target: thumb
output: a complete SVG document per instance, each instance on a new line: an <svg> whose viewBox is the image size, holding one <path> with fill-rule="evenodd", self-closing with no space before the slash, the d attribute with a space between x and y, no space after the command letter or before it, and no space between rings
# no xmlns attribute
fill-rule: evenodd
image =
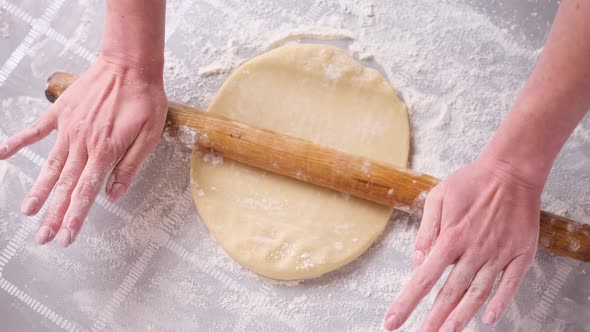
<svg viewBox="0 0 590 332"><path fill-rule="evenodd" d="M107 181L105 189L109 202L114 203L127 191L138 172L142 164L155 147L158 141L159 135L154 138L149 137L148 134L141 133L134 141L127 151L114 167Z"/></svg>
<svg viewBox="0 0 590 332"><path fill-rule="evenodd" d="M439 185L430 191L427 196L424 208L423 215L419 230L417 236L415 246L415 250L412 263L414 268L420 266L430 251L439 232L442 212L443 192L442 187Z"/></svg>

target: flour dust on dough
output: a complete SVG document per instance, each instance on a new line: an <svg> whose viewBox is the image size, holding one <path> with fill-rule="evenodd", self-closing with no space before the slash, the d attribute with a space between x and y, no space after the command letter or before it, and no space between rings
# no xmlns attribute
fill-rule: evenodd
<svg viewBox="0 0 590 332"><path fill-rule="evenodd" d="M316 277L345 265L361 255L383 231L391 215L391 209L313 185L257 169L226 159L221 165L205 162L200 154L193 153L191 172L193 195L199 213L211 233L230 256L243 266L260 275L279 280L297 280ZM397 97L395 91L377 70L363 67L342 50L331 46L296 44L282 47L256 57L239 67L222 86L209 108L209 112L350 153L402 167L407 167L409 148L409 121L406 107Z"/></svg>

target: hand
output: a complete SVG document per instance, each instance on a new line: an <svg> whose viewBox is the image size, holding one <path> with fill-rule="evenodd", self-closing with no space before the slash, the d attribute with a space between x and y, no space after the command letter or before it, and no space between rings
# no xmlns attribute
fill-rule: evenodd
<svg viewBox="0 0 590 332"><path fill-rule="evenodd" d="M455 265L436 297L433 305L422 326L422 331L461 331L488 298L497 277L502 274L496 291L483 317L484 324L494 325L502 316L514 297L524 276L534 257L538 242L541 185L533 185L519 179L507 163L478 160L457 171L433 189L427 197L422 220L416 242L416 249L413 260L415 270L411 279L386 314L385 327L389 330L397 329L404 323L423 297L427 295L449 265Z"/></svg>
<svg viewBox="0 0 590 332"><path fill-rule="evenodd" d="M106 192L111 203L117 201L129 187L143 162L156 145L164 127L167 105L161 73L149 74L142 68L128 65L121 59L110 59L100 56L96 62L30 127L9 138L0 149L0 159L6 159L21 149L42 139L54 130L58 130L57 139L29 194L25 198L21 207L22 212L27 215L35 215L44 204L54 187L53 197L35 238L37 243L44 244L52 240L59 234L60 245L66 247L74 241L108 173L112 170L106 186Z"/></svg>

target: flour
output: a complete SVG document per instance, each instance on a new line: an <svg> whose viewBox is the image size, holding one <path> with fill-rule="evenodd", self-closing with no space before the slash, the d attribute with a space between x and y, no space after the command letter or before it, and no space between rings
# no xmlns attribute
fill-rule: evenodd
<svg viewBox="0 0 590 332"><path fill-rule="evenodd" d="M207 66L199 68L198 73L199 77L205 77L213 75L222 74L230 72L232 68L231 65L223 64L212 64Z"/></svg>
<svg viewBox="0 0 590 332"><path fill-rule="evenodd" d="M361 165L361 171L366 175L370 177L370 176L372 169L372 164L368 161L364 161Z"/></svg>
<svg viewBox="0 0 590 332"><path fill-rule="evenodd" d="M10 28L8 23L7 22L3 22L1 23L0 24L0 37L2 38L6 38L10 37L10 32L9 28Z"/></svg>
<svg viewBox="0 0 590 332"><path fill-rule="evenodd" d="M287 215L286 208L286 201L279 198L268 198L260 195L255 192L250 194L245 194L245 196L241 202L246 207L254 209L259 209L271 212L274 215L278 217L284 217Z"/></svg>
<svg viewBox="0 0 590 332"><path fill-rule="evenodd" d="M45 99L26 96L17 96L19 97L7 98L0 101L0 113L5 124L6 125L11 125L10 132L7 134L15 134L17 130L25 128L21 126L29 126L34 123L41 114L46 111L49 105Z"/></svg>
<svg viewBox="0 0 590 332"><path fill-rule="evenodd" d="M162 137L166 140L170 142L174 142L182 145L190 149L194 148L198 138L200 134L195 130L189 127L182 125L174 127L170 126L166 126L164 129L163 135Z"/></svg>
<svg viewBox="0 0 590 332"><path fill-rule="evenodd" d="M224 160L223 155L219 154L215 152L209 152L204 155L203 160L204 162L209 163L214 167L217 167L223 165Z"/></svg>
<svg viewBox="0 0 590 332"><path fill-rule="evenodd" d="M93 23L95 14L90 8L91 7L86 7L81 17L80 18L80 22L72 35L67 41L60 55L60 56L64 56L68 52L75 52L79 47L85 43L88 38L90 31L90 27Z"/></svg>
<svg viewBox="0 0 590 332"><path fill-rule="evenodd" d="M264 48L268 50L281 46L289 42L296 41L303 39L328 40L353 40L354 37L350 31L342 29L338 29L327 27L310 26L287 31L288 32L282 32L276 36L270 38L271 40Z"/></svg>
<svg viewBox="0 0 590 332"><path fill-rule="evenodd" d="M328 79L332 81L335 81L341 78L342 74L340 70L336 66L332 64L329 64L324 66L325 74Z"/></svg>
<svg viewBox="0 0 590 332"><path fill-rule="evenodd" d="M304 253L299 256L300 259L297 264L296 269L299 270L307 270L313 268L315 265L312 260L309 254L305 253Z"/></svg>

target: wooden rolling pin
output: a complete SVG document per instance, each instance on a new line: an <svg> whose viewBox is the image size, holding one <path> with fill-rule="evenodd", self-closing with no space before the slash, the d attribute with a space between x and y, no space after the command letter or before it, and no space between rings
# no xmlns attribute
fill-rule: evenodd
<svg viewBox="0 0 590 332"><path fill-rule="evenodd" d="M248 165L331 189L414 214L421 214L426 193L441 181L433 177L342 152L303 140L279 134L272 131L258 128L220 116L206 113L190 107L169 102L166 127L173 128L186 126L196 130L195 145L203 149L219 152L225 157ZM539 249L583 261L590 261L590 225L582 225L570 219L541 211L540 218L540 226ZM74 75L65 73L54 73L48 80L46 96L53 103L78 77Z"/></svg>

